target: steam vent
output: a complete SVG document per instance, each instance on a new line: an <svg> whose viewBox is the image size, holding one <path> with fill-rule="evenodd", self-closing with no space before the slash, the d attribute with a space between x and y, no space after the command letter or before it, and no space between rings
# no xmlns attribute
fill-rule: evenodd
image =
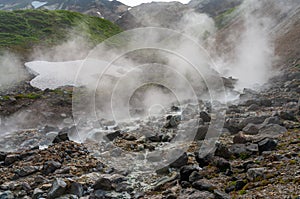
<svg viewBox="0 0 300 199"><path fill-rule="evenodd" d="M300 199L300 0L182 0L178 1L122 0L0 0L0 199L231 199Z"/></svg>

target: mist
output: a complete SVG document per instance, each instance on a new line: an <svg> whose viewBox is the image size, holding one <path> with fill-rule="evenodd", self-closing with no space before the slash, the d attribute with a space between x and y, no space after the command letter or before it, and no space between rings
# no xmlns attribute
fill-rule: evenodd
<svg viewBox="0 0 300 199"><path fill-rule="evenodd" d="M18 56L12 53L6 51L1 55L0 56L0 90L6 89L24 80L28 77L28 74L24 68L24 67Z"/></svg>

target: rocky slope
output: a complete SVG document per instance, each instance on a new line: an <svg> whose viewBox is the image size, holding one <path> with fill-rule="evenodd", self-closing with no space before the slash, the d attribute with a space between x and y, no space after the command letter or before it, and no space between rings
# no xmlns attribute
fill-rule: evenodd
<svg viewBox="0 0 300 199"><path fill-rule="evenodd" d="M111 21L115 21L128 10L128 6L125 5L117 1L99 0L69 0L60 1L60 0L37 1L27 0L0 0L0 9L3 10L29 9L38 9L61 10L66 10L79 12L95 16L102 17Z"/></svg>
<svg viewBox="0 0 300 199"><path fill-rule="evenodd" d="M210 110L212 105L208 102L200 103L200 112L191 104L171 108L168 115L147 121L137 120L121 126L106 130L108 141L104 145L97 141L98 131L91 131L85 145L69 141L68 135L72 137L76 131L72 125L65 119L65 127L40 125L38 129L19 130L1 137L1 149L14 150L15 152L0 152L0 173L1 179L0 198L191 198L276 198L296 198L300 196L299 152L300 137L299 108L300 68L290 66L271 81L272 87L258 92L251 90L244 90L237 102L228 104L222 135L215 144L214 150L203 156L199 152L199 148L207 143L210 139L203 140L207 132L207 128L215 116ZM155 171L147 172L138 167L132 170L126 167L112 166L108 163L115 158L119 159L118 165L124 164L121 154L129 154L135 152L145 157L150 165L157 160L154 152L159 152L161 148L170 144L176 135L185 132L195 118L199 120L195 139L185 143L187 151L183 153L172 163ZM70 104L61 102L52 107L47 106L48 118L55 116L68 118ZM24 99L18 98L18 94L11 91L9 97L1 97L2 116L11 104L29 104ZM46 91L41 98L30 100L47 104L59 96L67 102L66 89L61 91ZM113 123L107 121L101 121L104 129ZM139 166L139 162L144 160L135 159L133 164ZM152 152L154 156L147 156L146 150ZM183 114L180 120L178 113ZM152 129L149 133L144 133ZM65 113L56 110L65 111Z"/></svg>

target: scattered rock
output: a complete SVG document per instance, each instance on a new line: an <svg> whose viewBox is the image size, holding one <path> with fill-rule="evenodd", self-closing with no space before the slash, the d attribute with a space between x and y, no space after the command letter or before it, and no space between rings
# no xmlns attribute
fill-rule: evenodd
<svg viewBox="0 0 300 199"><path fill-rule="evenodd" d="M183 166L182 168L181 166L180 173L180 180L183 181L189 181L189 179L190 175L194 172L196 172L199 170L197 169L193 166Z"/></svg>
<svg viewBox="0 0 300 199"><path fill-rule="evenodd" d="M61 167L61 163L56 161L49 161L45 162L45 163L43 167L43 173L47 175L54 172L56 170L60 168Z"/></svg>
<svg viewBox="0 0 300 199"><path fill-rule="evenodd" d="M118 137L122 136L121 135L121 132L119 131L115 131L115 132L107 134L106 137L110 140L108 141L112 141Z"/></svg>
<svg viewBox="0 0 300 199"><path fill-rule="evenodd" d="M75 195L79 197L81 197L83 194L83 187L80 183L74 182L72 182L68 191L69 194Z"/></svg>
<svg viewBox="0 0 300 199"><path fill-rule="evenodd" d="M265 151L271 151L276 149L278 141L274 139L270 138L266 138L261 141L259 142L258 143L259 152L261 153Z"/></svg>
<svg viewBox="0 0 300 199"><path fill-rule="evenodd" d="M5 165L10 165L19 160L20 158L21 157L17 154L10 154L6 156L4 162Z"/></svg>
<svg viewBox="0 0 300 199"><path fill-rule="evenodd" d="M248 168L247 175L248 180L253 181L257 181L265 179L265 173L266 169L264 168L250 168L249 170Z"/></svg>
<svg viewBox="0 0 300 199"><path fill-rule="evenodd" d="M249 123L248 125L247 123L247 126L243 128L243 132L246 134L250 135L254 135L258 134L259 128L257 125Z"/></svg>
<svg viewBox="0 0 300 199"><path fill-rule="evenodd" d="M5 159L7 155L8 154L4 152L0 152L0 162L3 161L5 161Z"/></svg>
<svg viewBox="0 0 300 199"><path fill-rule="evenodd" d="M65 194L67 188L67 184L63 179L57 178L57 180L56 178L52 184L50 191L48 193L48 197L49 199L53 199L61 196Z"/></svg>
<svg viewBox="0 0 300 199"><path fill-rule="evenodd" d="M215 189L214 191L215 199L230 199L231 198L229 194L228 196L228 194L221 191Z"/></svg>
<svg viewBox="0 0 300 199"><path fill-rule="evenodd" d="M179 168L186 165L188 161L188 156L186 152L184 153L176 160L172 163L171 162L170 167L175 168Z"/></svg>
<svg viewBox="0 0 300 199"><path fill-rule="evenodd" d="M58 134L54 139L52 143L58 143L66 141L69 141L68 132L64 131L59 132Z"/></svg>
<svg viewBox="0 0 300 199"><path fill-rule="evenodd" d="M200 112L200 117L203 121L204 122L210 122L211 121L211 117L210 116L207 112L203 111Z"/></svg>
<svg viewBox="0 0 300 199"><path fill-rule="evenodd" d="M18 176L23 177L30 175L38 171L39 169L39 167L33 166L25 166L21 168L16 170L17 171L15 171Z"/></svg>
<svg viewBox="0 0 300 199"><path fill-rule="evenodd" d="M95 182L93 186L94 190L99 190L99 189L107 191L111 191L113 188L112 183L109 179L105 178L101 178L103 177L100 178Z"/></svg>
<svg viewBox="0 0 300 199"><path fill-rule="evenodd" d="M200 191L208 191L212 192L215 188L215 186L211 184L206 180L202 180L201 178L201 180L194 182L192 185L194 188Z"/></svg>
<svg viewBox="0 0 300 199"><path fill-rule="evenodd" d="M38 188L34 189L32 197L32 199L37 199L42 198L42 196L44 193L44 191Z"/></svg>
<svg viewBox="0 0 300 199"><path fill-rule="evenodd" d="M0 191L0 199L15 199L14 194L10 191L7 191L3 192L1 193Z"/></svg>

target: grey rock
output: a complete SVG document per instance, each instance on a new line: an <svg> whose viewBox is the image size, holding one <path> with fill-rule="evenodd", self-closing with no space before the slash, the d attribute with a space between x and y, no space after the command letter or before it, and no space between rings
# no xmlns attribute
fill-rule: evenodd
<svg viewBox="0 0 300 199"><path fill-rule="evenodd" d="M25 166L21 168L16 170L15 172L18 176L23 177L30 175L38 171L39 169L39 167L33 166Z"/></svg>
<svg viewBox="0 0 300 199"><path fill-rule="evenodd" d="M266 118L262 125L263 126L265 126L269 124L276 124L280 125L281 123L280 119L278 118L280 117L275 116L273 117Z"/></svg>
<svg viewBox="0 0 300 199"><path fill-rule="evenodd" d="M196 131L197 131L197 132L194 139L195 141L200 140L204 140L208 131L208 126L204 125L200 125Z"/></svg>
<svg viewBox="0 0 300 199"><path fill-rule="evenodd" d="M242 128L242 129L250 123L255 124L260 124L264 122L264 120L269 116L255 116L253 117L248 117L242 120L239 124L240 128Z"/></svg>
<svg viewBox="0 0 300 199"><path fill-rule="evenodd" d="M79 199L78 196L70 194L66 194L66 195L61 196L55 199Z"/></svg>
<svg viewBox="0 0 300 199"><path fill-rule="evenodd" d="M244 144L250 141L252 141L251 137L246 135L242 132L239 132L238 134L233 137L233 143L236 144Z"/></svg>
<svg viewBox="0 0 300 199"><path fill-rule="evenodd" d="M14 194L10 191L7 191L3 192L1 193L0 191L0 199L15 199Z"/></svg>
<svg viewBox="0 0 300 199"><path fill-rule="evenodd" d="M35 189L34 189L32 197L32 199L37 199L41 198L44 193L44 191L38 188L37 188Z"/></svg>
<svg viewBox="0 0 300 199"><path fill-rule="evenodd" d="M181 116L179 115L170 115L166 117L167 121L165 125L165 128L174 128L178 126L181 120Z"/></svg>
<svg viewBox="0 0 300 199"><path fill-rule="evenodd" d="M80 183L74 182L72 182L68 191L69 194L75 195L79 197L81 197L83 194L83 187Z"/></svg>
<svg viewBox="0 0 300 199"><path fill-rule="evenodd" d="M45 163L43 167L43 173L47 175L48 174L52 173L61 167L61 163L56 161L49 161L45 162Z"/></svg>
<svg viewBox="0 0 300 199"><path fill-rule="evenodd" d="M207 180L201 179L201 180L194 182L192 185L194 188L200 191L208 191L212 192L215 188L215 186L209 183Z"/></svg>
<svg viewBox="0 0 300 199"><path fill-rule="evenodd" d="M198 171L198 169L193 166L189 165L187 166L185 166L181 167L180 172L180 180L183 181L189 181L189 178L192 173L196 171Z"/></svg>
<svg viewBox="0 0 300 199"><path fill-rule="evenodd" d="M111 191L113 188L111 180L110 180L106 178L101 178L103 177L100 178L94 183L93 188L95 190L99 190L99 189L107 191Z"/></svg>
<svg viewBox="0 0 300 199"><path fill-rule="evenodd" d="M246 134L250 135L254 135L258 134L259 130L259 126L254 124L249 123L248 125L247 123L247 126L243 128L243 132Z"/></svg>
<svg viewBox="0 0 300 199"><path fill-rule="evenodd" d="M55 179L49 192L48 193L48 197L49 199L53 199L61 196L65 194L67 186L67 183L62 179L56 178L58 179Z"/></svg>
<svg viewBox="0 0 300 199"><path fill-rule="evenodd" d="M214 190L215 199L230 199L230 195L224 192L218 190Z"/></svg>
<svg viewBox="0 0 300 199"><path fill-rule="evenodd" d="M186 165L188 161L188 157L186 152L184 153L176 160L172 163L171 162L170 167L175 168L179 168Z"/></svg>
<svg viewBox="0 0 300 199"><path fill-rule="evenodd" d="M214 194L211 193L207 191L201 191L190 188L186 188L188 189L183 189L179 194L178 199L213 199L215 198Z"/></svg>
<svg viewBox="0 0 300 199"><path fill-rule="evenodd" d="M249 111L256 111L260 109L260 106L256 104L254 104L250 105L247 109Z"/></svg>
<svg viewBox="0 0 300 199"><path fill-rule="evenodd" d="M189 177L188 181L192 183L201 179L203 179L203 175L202 175L198 172L197 171L193 171L189 176Z"/></svg>
<svg viewBox="0 0 300 199"><path fill-rule="evenodd" d="M5 165L10 165L19 160L20 160L20 156L17 154L10 154L6 156L4 162Z"/></svg>
<svg viewBox="0 0 300 199"><path fill-rule="evenodd" d="M221 143L216 143L216 149L214 155L217 156L227 159L229 159L232 155L232 153L231 153L226 145Z"/></svg>
<svg viewBox="0 0 300 199"><path fill-rule="evenodd" d="M119 137L121 136L121 132L119 131L115 131L115 132L107 134L106 136L110 142L111 141L112 141L118 137Z"/></svg>
<svg viewBox="0 0 300 199"><path fill-rule="evenodd" d="M7 155L8 154L4 152L0 152L0 162L3 161L5 161L5 159Z"/></svg>
<svg viewBox="0 0 300 199"><path fill-rule="evenodd" d="M261 180L265 178L265 173L266 169L264 168L250 168L249 170L248 168L247 175L248 180L253 181L257 181Z"/></svg>
<svg viewBox="0 0 300 199"><path fill-rule="evenodd" d="M271 151L276 149L278 142L276 139L268 138L263 139L262 141L258 142L258 144L259 152L261 153L265 151Z"/></svg>
<svg viewBox="0 0 300 199"><path fill-rule="evenodd" d="M211 117L210 116L207 112L203 111L201 111L200 114L200 118L205 122L210 122L211 121Z"/></svg>
<svg viewBox="0 0 300 199"><path fill-rule="evenodd" d="M219 157L215 157L213 163L213 165L217 167L219 170L219 171L224 172L228 169L230 170L231 168L230 162L226 160L223 158Z"/></svg>
<svg viewBox="0 0 300 199"><path fill-rule="evenodd" d="M68 132L66 131L62 131L58 133L58 134L54 139L52 143L58 143L66 141L69 141Z"/></svg>
<svg viewBox="0 0 300 199"><path fill-rule="evenodd" d="M271 124L264 126L262 128L261 127L258 134L260 137L264 137L275 138L287 132L287 129L286 128L281 126L277 124Z"/></svg>
<svg viewBox="0 0 300 199"><path fill-rule="evenodd" d="M279 115L280 115L280 118L284 120L297 121L297 119L295 115L292 111L281 111Z"/></svg>

